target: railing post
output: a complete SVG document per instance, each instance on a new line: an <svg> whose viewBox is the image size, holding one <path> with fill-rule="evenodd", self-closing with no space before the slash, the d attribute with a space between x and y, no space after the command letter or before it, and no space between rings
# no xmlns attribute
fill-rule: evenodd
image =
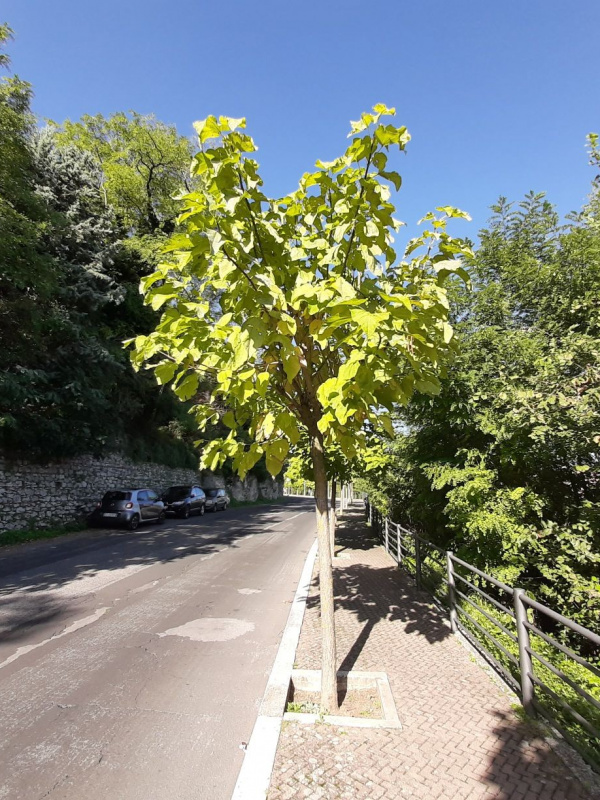
<svg viewBox="0 0 600 800"><path fill-rule="evenodd" d="M419 591L421 588L421 561L420 540L419 536L415 533L415 575L416 587Z"/></svg>
<svg viewBox="0 0 600 800"><path fill-rule="evenodd" d="M398 562L398 566L400 566L402 561L401 540L400 525L396 522L396 530L397 546Z"/></svg>
<svg viewBox="0 0 600 800"><path fill-rule="evenodd" d="M390 550L389 547L389 523L388 518L386 515L385 522L385 548L389 555Z"/></svg>
<svg viewBox="0 0 600 800"><path fill-rule="evenodd" d="M373 510L371 502L369 502L369 524L372 528L373 526Z"/></svg>
<svg viewBox="0 0 600 800"><path fill-rule="evenodd" d="M531 656L528 650L530 643L529 631L525 623L528 621L527 612L527 608L522 598L525 594L525 590L519 588L515 588L513 597L514 601L514 605L519 653L519 661L521 684L522 702L526 713L533 716L534 712L533 704L534 698L534 684L532 680L533 668Z"/></svg>
<svg viewBox="0 0 600 800"><path fill-rule="evenodd" d="M450 550L446 552L447 566L448 592L449 612L451 629L453 633L457 633L457 619L456 602L455 587L454 566L452 558L453 554Z"/></svg>

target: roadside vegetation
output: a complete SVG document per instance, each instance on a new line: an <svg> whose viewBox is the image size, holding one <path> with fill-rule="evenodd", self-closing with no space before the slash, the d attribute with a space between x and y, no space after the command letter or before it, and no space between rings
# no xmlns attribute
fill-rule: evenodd
<svg viewBox="0 0 600 800"><path fill-rule="evenodd" d="M49 527L47 528L37 528L33 522L30 528L15 530L9 530L0 533L0 548L45 539L51 539L84 530L88 526L84 523L73 522L68 524Z"/></svg>
<svg viewBox="0 0 600 800"><path fill-rule="evenodd" d="M436 397L417 396L394 417L398 434L387 449L385 462L365 487L376 505L400 522L508 584L524 588L532 596L598 633L600 626L600 182L595 177L586 207L561 223L552 204L541 194L530 194L516 205L501 197L468 265L474 291L466 293L458 283L452 293L452 313L459 350ZM595 136L588 137L593 170L600 173L600 157Z"/></svg>
<svg viewBox="0 0 600 800"><path fill-rule="evenodd" d="M531 192L517 204L500 197L468 265L473 288L469 293L457 283L450 292L458 352L436 397L416 396L394 416L396 436L385 448L380 464L356 483L383 513L510 586L525 588L528 595L598 634L600 629L600 160L597 136L588 136L588 148L593 174L590 196L582 209L562 221L544 194ZM590 762L600 766L598 738L563 708L565 700L599 730L600 677L532 633L532 646L552 667L536 662L536 673L554 694L540 692L540 700ZM516 642L488 619L491 614L510 630L511 618L474 594L475 605L459 602L477 623L461 617L462 626L518 680ZM536 613L538 627L600 669L600 652L590 641ZM442 555L432 551L422 558L422 584L446 603L446 564ZM551 668L559 670L594 699L586 701ZM414 572L416 563L409 556L404 566ZM494 587L484 583L483 589L495 596Z"/></svg>

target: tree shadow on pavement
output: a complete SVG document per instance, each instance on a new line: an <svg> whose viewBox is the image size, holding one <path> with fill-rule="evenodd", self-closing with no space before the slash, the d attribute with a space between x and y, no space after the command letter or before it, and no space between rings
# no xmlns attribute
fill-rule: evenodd
<svg viewBox="0 0 600 800"><path fill-rule="evenodd" d="M350 612L356 622L362 623L359 635L352 641L348 639L349 632L338 626L337 636L339 653L344 654L339 669L345 672L352 669L363 651L376 625L384 621L400 621L404 623L404 633L422 635L431 643L439 642L450 636L450 628L440 611L435 607L427 594L416 590L411 579L395 566L376 566L365 564L343 564L344 553L351 550L369 550L379 545L379 541L365 524L362 511L351 509L341 521L336 533L336 558L334 562L334 577L335 605L337 610ZM318 589L316 584L308 602L309 610L319 605Z"/></svg>
<svg viewBox="0 0 600 800"><path fill-rule="evenodd" d="M493 731L496 741L494 749L488 750L488 762L484 782L495 790L493 796L499 800L511 800L524 797L534 800L589 800L600 797L600 778L593 775L592 770L581 763L578 769L584 782L577 778L546 740L549 732L534 720L520 719L516 713L496 710L492 712L497 721ZM578 761L578 756L565 745L560 745L573 760Z"/></svg>
<svg viewBox="0 0 600 800"><path fill-rule="evenodd" d="M375 627L381 623L399 621L403 622L403 633L423 636L432 645L453 635L443 613L435 606L427 593L416 590L413 580L394 565L343 564L343 554L353 550L368 550L379 545L379 540L365 523L363 512L352 509L338 529L336 555L342 555L334 563L335 609L352 614L354 625L337 626L338 650L343 657L339 670L346 671L353 669L366 647ZM480 728L476 718L463 729L463 747L481 752L480 766L486 771L464 776L469 782L458 787L456 797L472 797L473 783L480 783L482 798L493 797L499 800L589 800L600 797L599 782L589 768L583 767L584 774L589 776L584 785L571 771L543 737L548 734L538 723L507 710L506 702L499 702L498 708L491 708L480 717L482 722L487 712L493 719ZM465 684L464 704L466 708L472 701ZM319 600L313 595L309 600L314 606ZM486 741L483 745L481 738L487 728ZM357 636L357 622L362 626ZM432 730L432 743L436 735ZM566 752L573 752L565 745Z"/></svg>

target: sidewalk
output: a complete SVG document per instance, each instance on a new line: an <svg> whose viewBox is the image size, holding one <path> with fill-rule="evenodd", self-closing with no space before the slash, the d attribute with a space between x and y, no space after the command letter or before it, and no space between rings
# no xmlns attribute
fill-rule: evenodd
<svg viewBox="0 0 600 800"><path fill-rule="evenodd" d="M372 540L370 530L364 525L362 509L348 511L339 532L335 571L337 644L340 669L387 671L403 729L341 728L323 724L310 725L284 721L267 800L359 798L363 800L398 798L470 800L494 798L512 800L587 800L592 797L529 723L524 723L513 713L511 696L495 683L451 632L442 614L430 602L427 594L417 592L411 579L402 574L385 551ZM308 602L296 659L297 668L320 669L320 638L318 604L314 589Z"/></svg>

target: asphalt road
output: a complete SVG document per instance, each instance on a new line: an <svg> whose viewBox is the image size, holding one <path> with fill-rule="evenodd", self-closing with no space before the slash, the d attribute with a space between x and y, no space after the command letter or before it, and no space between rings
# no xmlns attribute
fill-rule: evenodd
<svg viewBox="0 0 600 800"><path fill-rule="evenodd" d="M141 527L137 532L95 531L0 552L0 800L229 800L243 757L243 744L249 739L306 556L315 536L315 520L311 500L289 500L283 505L243 507L205 516Z"/></svg>

